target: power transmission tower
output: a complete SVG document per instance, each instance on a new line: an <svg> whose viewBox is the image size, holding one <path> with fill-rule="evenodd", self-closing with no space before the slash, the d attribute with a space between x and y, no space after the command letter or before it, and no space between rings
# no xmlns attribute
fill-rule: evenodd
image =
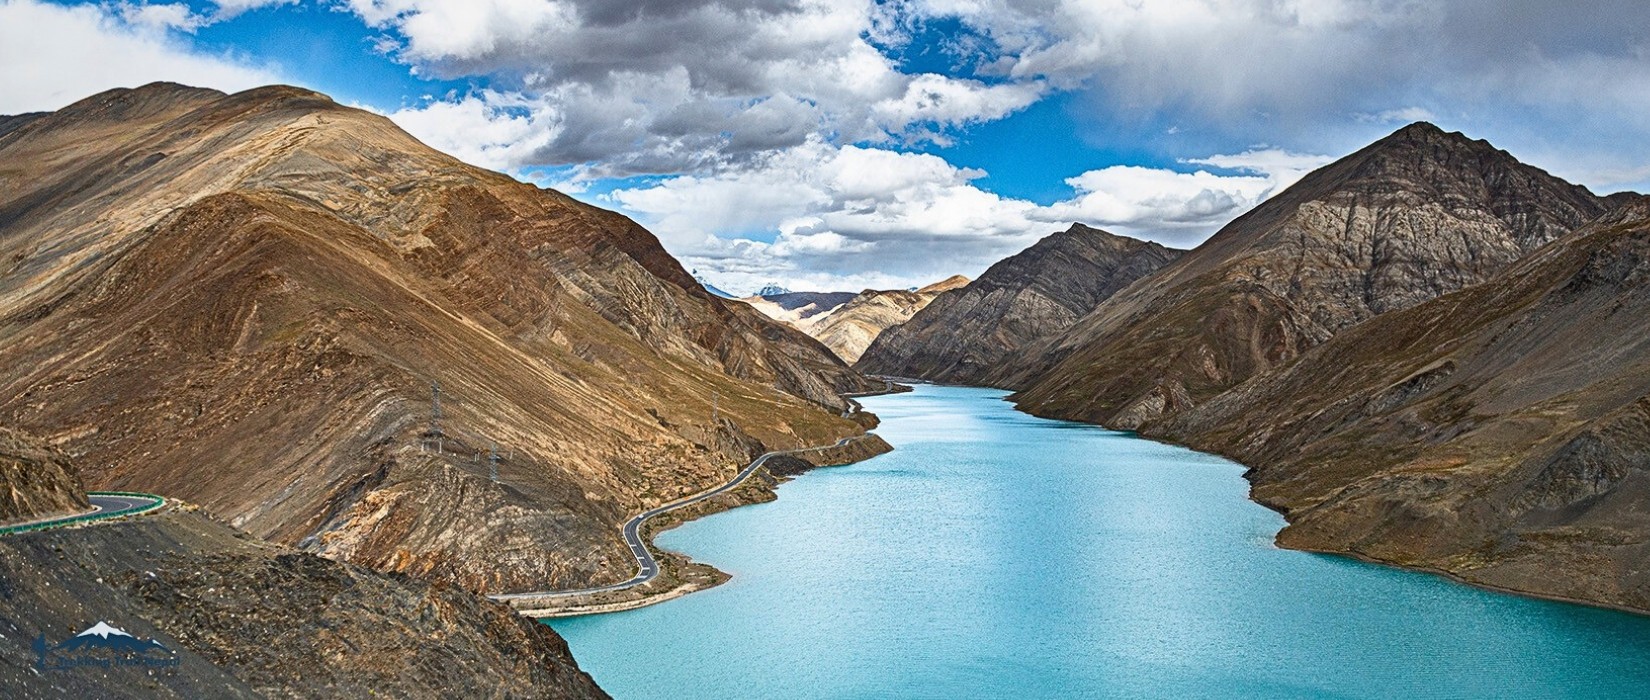
<svg viewBox="0 0 1650 700"><path fill-rule="evenodd" d="M713 403L712 422L714 426L719 423L719 392L713 391Z"/></svg>

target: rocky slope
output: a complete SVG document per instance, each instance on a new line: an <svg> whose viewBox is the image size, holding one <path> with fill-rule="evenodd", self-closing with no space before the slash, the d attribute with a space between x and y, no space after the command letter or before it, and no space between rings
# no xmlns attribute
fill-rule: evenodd
<svg viewBox="0 0 1650 700"><path fill-rule="evenodd" d="M0 426L0 486L0 525L39 519L58 515L88 511L90 507L78 476L61 453L33 436Z"/></svg>
<svg viewBox="0 0 1650 700"><path fill-rule="evenodd" d="M1025 361L1010 364L982 381L1021 390L1016 399L1022 409L1041 415L1088 421L1120 428L1137 428L1197 405L1246 380L1287 362L1346 328L1380 314L1404 309L1487 279L1531 251L1558 238L1609 210L1610 202L1519 161L1486 143L1419 122L1316 172L1228 225L1204 244L1166 268L1105 301L1069 329L1029 350ZM881 365L861 362L863 369L883 371Z"/></svg>
<svg viewBox="0 0 1650 700"><path fill-rule="evenodd" d="M1251 466L1255 498L1287 513L1290 524L1277 538L1284 546L1351 553L1383 561L1445 571L1476 583L1545 595L1650 610L1650 446L1650 200L1640 200L1544 248L1485 283L1348 328L1292 363L1165 421L1146 425L1146 433L1226 454Z"/></svg>
<svg viewBox="0 0 1650 700"><path fill-rule="evenodd" d="M577 665L556 632L499 604L463 590L337 562L259 541L199 514L175 510L113 523L0 537L0 683L9 698L393 697L414 698L485 697L600 698L607 697ZM176 667L119 666L36 669L36 638L57 644L101 621L145 639L153 639L177 655Z"/></svg>
<svg viewBox="0 0 1650 700"><path fill-rule="evenodd" d="M649 233L626 218L449 158L420 144L385 119L288 86L230 94L166 84L107 92L22 123L0 137L0 338L0 423L30 429L78 459L90 487L147 490L189 500L261 537L377 568L417 574L488 591L574 587L623 579L633 572L615 525L633 512L722 481L762 450L827 443L862 429L839 415L848 405L837 392L877 389L809 337L704 291ZM431 387L438 382L443 400L438 421Z"/></svg>
<svg viewBox="0 0 1650 700"><path fill-rule="evenodd" d="M965 287L969 282L968 278L958 275L912 291L900 290L865 290L830 312L816 317L806 324L799 327L832 350L839 358L851 364L857 361L869 345L885 330L906 322L944 292Z"/></svg>
<svg viewBox="0 0 1650 700"><path fill-rule="evenodd" d="M557 633L505 607L460 589L324 559L250 537L175 502L155 514L0 537L0 684L9 698L104 697L335 697L339 696L600 698L606 695L579 669ZM0 456L35 460L30 471L0 470L0 488L29 503L69 490L78 504L85 504L74 466L30 435L5 430L0 433ZM72 665L80 656L71 651L54 652L47 668L39 667L40 655L99 623L160 643L166 650L150 654L165 665ZM63 483L46 483L36 471L49 468ZM90 654L96 659L113 659L105 649Z"/></svg>
<svg viewBox="0 0 1650 700"><path fill-rule="evenodd" d="M1027 345L1065 330L1106 298L1175 259L1181 252L1077 224L1069 229L1044 238L1026 250L996 263L976 280L965 287L941 295L904 324L880 334L854 366L868 373L952 383L996 383L1002 366L1013 363Z"/></svg>

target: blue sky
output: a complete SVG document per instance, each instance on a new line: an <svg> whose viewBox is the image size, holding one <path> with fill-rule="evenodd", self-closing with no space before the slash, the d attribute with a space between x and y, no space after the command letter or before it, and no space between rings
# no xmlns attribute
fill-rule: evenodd
<svg viewBox="0 0 1650 700"><path fill-rule="evenodd" d="M1650 4L1617 0L1557 4L1530 0L912 0L193 0L187 2L0 0L0 113L52 109L102 89L163 79L233 90L270 82L296 83L387 115L423 141L463 159L635 216L688 265L727 290L746 292L772 280L800 290L911 286L958 273L976 275L992 262L1076 221L1185 248L1311 169L1420 118L1488 140L1535 164L1601 192L1646 188L1650 169Z"/></svg>

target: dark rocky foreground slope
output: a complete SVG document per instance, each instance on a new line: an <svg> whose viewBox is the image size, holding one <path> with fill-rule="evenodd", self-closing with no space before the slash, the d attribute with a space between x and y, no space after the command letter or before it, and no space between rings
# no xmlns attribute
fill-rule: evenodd
<svg viewBox="0 0 1650 700"><path fill-rule="evenodd" d="M156 513L87 525L0 536L0 691L6 698L303 697L503 697L596 698L607 697L575 664L564 642L552 630L499 604L458 588L325 559L251 537L188 507L175 504ZM0 488L21 502L42 503L66 488L29 472L47 469L63 476L76 504L84 505L72 465L58 455L23 470L0 470ZM129 656L122 647L73 649L78 635L101 622L162 647ZM33 436L7 431L0 443L0 463L51 451ZM140 658L155 662L143 665L116 662Z"/></svg>
<svg viewBox="0 0 1650 700"><path fill-rule="evenodd" d="M337 562L257 540L200 514L175 510L113 523L0 537L0 687L8 698L96 697L101 698L213 697L598 698L607 697L577 665L556 632L499 604L454 587ZM177 655L176 667L115 666L37 669L36 639L59 643L101 621L162 645Z"/></svg>
<svg viewBox="0 0 1650 700"><path fill-rule="evenodd" d="M385 119L288 86L229 94L165 84L99 94L58 111L5 122L0 149L0 422L38 434L77 460L89 487L145 490L189 500L257 536L383 570L406 572L487 591L576 587L621 580L633 572L616 524L636 512L723 481L761 451L829 443L863 429L840 415L848 405L837 393L878 389L809 337L704 291L649 233L626 218L458 161L423 146ZM443 396L439 422L431 397L438 382Z"/></svg>
<svg viewBox="0 0 1650 700"><path fill-rule="evenodd" d="M1066 231L1049 235L1024 251L996 263L976 280L961 288L941 294L903 324L879 333L854 366L862 372L943 382L993 384L1002 366L1013 366L1022 350L1038 339L1058 334L1113 294L1175 259L1179 251L1076 224Z"/></svg>
<svg viewBox="0 0 1650 700"><path fill-rule="evenodd" d="M1404 309L1487 279L1533 250L1608 212L1612 202L1527 165L1486 143L1419 122L1314 173L1228 225L1196 250L1104 302L1065 332L1028 350L1024 361L1009 364L981 381L1021 390L1018 406L1035 414L1134 429L1195 406L1248 379L1282 365L1348 327L1383 313Z"/></svg>
<svg viewBox="0 0 1650 700"><path fill-rule="evenodd" d="M1639 200L1569 237L1548 245L1488 282L1351 327L1281 370L1253 380L1168 421L1146 424L1145 433L1232 456L1250 466L1254 498L1286 513L1290 524L1277 538L1284 546L1355 554L1386 562L1446 571L1474 583L1650 612L1650 402L1650 200Z"/></svg>

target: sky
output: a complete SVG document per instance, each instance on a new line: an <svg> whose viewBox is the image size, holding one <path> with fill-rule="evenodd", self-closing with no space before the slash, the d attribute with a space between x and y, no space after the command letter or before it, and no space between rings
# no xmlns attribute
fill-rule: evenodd
<svg viewBox="0 0 1650 700"><path fill-rule="evenodd" d="M1639 0L981 0L194 0L185 2L0 0L0 114L55 109L104 89L166 80L233 91L275 82L324 91L339 102L382 113L425 142L463 160L633 216L686 265L722 289L745 294L771 282L797 291L916 287L955 274L976 276L992 263L1076 222L1185 249L1313 169L1419 119L1490 141L1523 160L1601 193L1650 190L1650 4Z"/></svg>

